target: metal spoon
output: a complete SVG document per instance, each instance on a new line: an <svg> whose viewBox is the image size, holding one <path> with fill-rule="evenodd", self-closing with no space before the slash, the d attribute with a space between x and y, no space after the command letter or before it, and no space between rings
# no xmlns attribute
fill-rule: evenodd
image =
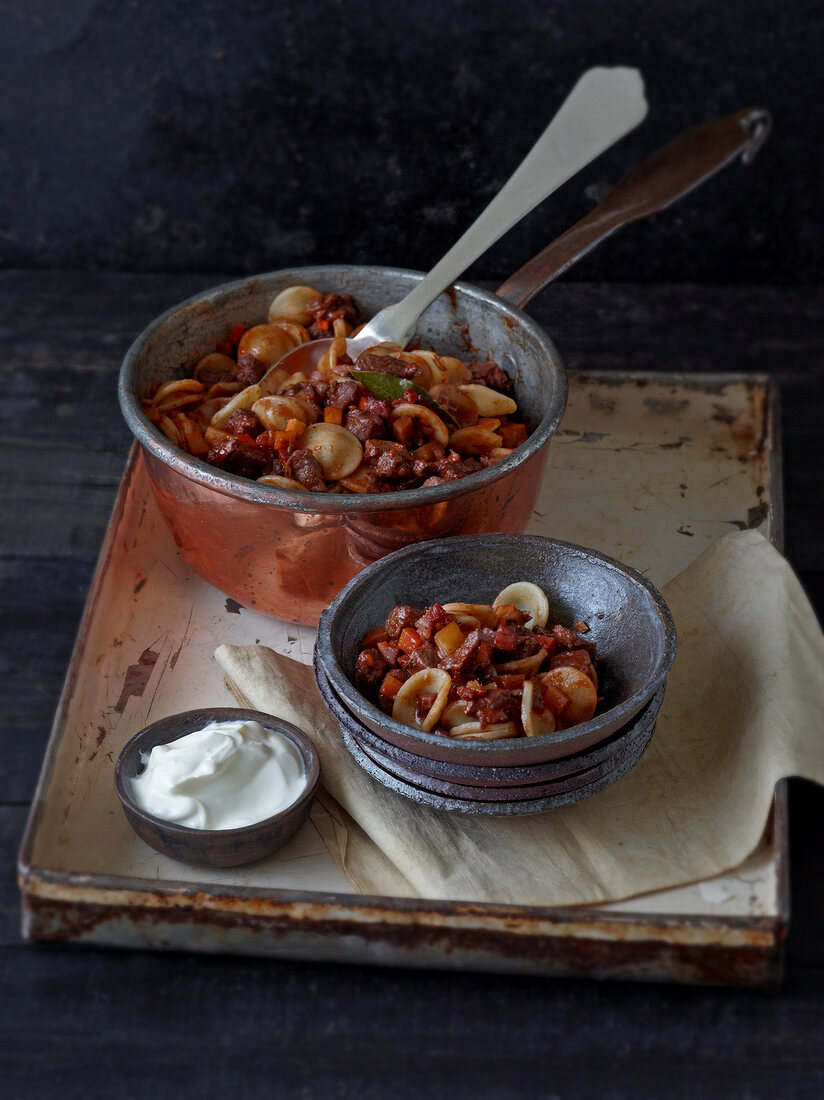
<svg viewBox="0 0 824 1100"><path fill-rule="evenodd" d="M610 68L596 67L582 75L539 140L500 191L458 241L402 301L382 309L356 336L346 339L346 353L354 360L367 348L387 340L405 346L412 337L421 314L468 266L545 198L640 123L648 113L641 74L635 69L623 67ZM290 374L300 371L309 374L333 341L324 339L297 346L269 369L258 384L265 393L267 377L282 379L284 369Z"/></svg>

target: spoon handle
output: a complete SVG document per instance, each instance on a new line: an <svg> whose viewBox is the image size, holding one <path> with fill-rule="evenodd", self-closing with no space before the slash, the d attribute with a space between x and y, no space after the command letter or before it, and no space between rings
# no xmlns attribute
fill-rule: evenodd
<svg viewBox="0 0 824 1100"><path fill-rule="evenodd" d="M647 112L642 79L638 70L624 67L609 68L598 67L589 70L582 75L543 134L508 181L471 226L419 284L402 301L377 315L370 323L366 343L374 343L376 336L405 344L413 334L419 317L432 301L500 237L550 194L642 121Z"/></svg>
<svg viewBox="0 0 824 1100"><path fill-rule="evenodd" d="M727 117L702 124L684 133L643 162L625 177L598 206L507 279L496 291L499 296L522 309L543 288L590 252L602 241L626 225L662 210L701 184L741 155L745 165L750 162L768 135L771 119L768 112L759 108L747 108Z"/></svg>

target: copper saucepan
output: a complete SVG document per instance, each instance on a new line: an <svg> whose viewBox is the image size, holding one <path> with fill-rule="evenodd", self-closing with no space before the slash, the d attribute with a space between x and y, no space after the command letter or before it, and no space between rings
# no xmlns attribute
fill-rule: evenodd
<svg viewBox="0 0 824 1100"><path fill-rule="evenodd" d="M142 414L140 400L153 385L177 377L221 341L236 323L260 324L274 295L294 283L353 294L366 317L402 298L423 275L402 269L329 265L278 271L226 284L177 305L153 322L135 341L124 358L118 391L123 415L140 444L157 503L185 560L197 573L243 605L288 621L314 624L336 593L366 564L404 545L445 536L496 531L518 533L526 528L538 495L549 440L564 414L566 383L558 352L545 332L521 310L536 293L618 228L662 209L742 154L747 162L767 135L770 115L760 109L749 109L688 131L628 175L600 205L505 282L496 295L461 282L439 297L419 321L420 345L466 359L496 359L514 380L516 401L531 433L526 442L498 464L448 484L382 494L328 494L283 490L223 472L175 448Z"/></svg>

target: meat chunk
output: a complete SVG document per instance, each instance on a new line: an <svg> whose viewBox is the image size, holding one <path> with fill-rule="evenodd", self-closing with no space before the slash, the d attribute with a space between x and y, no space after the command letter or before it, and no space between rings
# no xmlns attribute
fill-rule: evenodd
<svg viewBox="0 0 824 1100"><path fill-rule="evenodd" d="M286 475L298 481L309 490L322 492L327 490L321 466L310 450L300 448L290 454L285 464Z"/></svg>
<svg viewBox="0 0 824 1100"><path fill-rule="evenodd" d="M337 319L353 320L357 318L359 310L352 296L348 294L333 293L325 295L321 295L309 301L306 306L306 311L312 314L316 325L331 322ZM322 328L322 332L328 331Z"/></svg>
<svg viewBox="0 0 824 1100"><path fill-rule="evenodd" d="M416 620L423 614L423 610L409 605L398 605L390 611L385 623L385 628L387 635L390 639L397 639L404 628L413 626Z"/></svg>
<svg viewBox="0 0 824 1100"><path fill-rule="evenodd" d="M491 688L472 702L469 708L470 713L477 717L483 727L509 721L519 716L521 707L521 692L512 690L497 688Z"/></svg>
<svg viewBox="0 0 824 1100"><path fill-rule="evenodd" d="M229 434L235 436L245 434L253 438L257 437L263 430L263 426L256 415L249 410L237 409L228 417L224 430Z"/></svg>
<svg viewBox="0 0 824 1100"><path fill-rule="evenodd" d="M366 459L381 476L389 478L402 478L409 477L413 472L413 465L411 457L407 449L401 444L393 441L370 439L364 444L364 454Z"/></svg>
<svg viewBox="0 0 824 1100"><path fill-rule="evenodd" d="M319 406L321 394L317 387L314 383L305 381L303 382L298 382L280 391L283 396L295 396L315 407Z"/></svg>
<svg viewBox="0 0 824 1100"><path fill-rule="evenodd" d="M550 668L565 667L574 667L587 672L592 666L592 661L590 655L586 650L578 649L559 652L550 658Z"/></svg>
<svg viewBox="0 0 824 1100"><path fill-rule="evenodd" d="M450 451L444 459L439 463L437 474L445 481L455 480L482 469L488 464L482 458L470 457L462 458L456 451Z"/></svg>
<svg viewBox="0 0 824 1100"><path fill-rule="evenodd" d="M472 374L473 380L503 392L510 392L513 387L512 381L499 365L493 361L467 363L467 366Z"/></svg>
<svg viewBox="0 0 824 1100"><path fill-rule="evenodd" d="M553 636L561 649L584 649L588 652L595 653L595 645L589 642L572 630L561 625L554 625L552 632Z"/></svg>
<svg viewBox="0 0 824 1100"><path fill-rule="evenodd" d="M208 453L207 462L230 473L240 476L253 479L259 478L269 464L269 458L261 449L244 442L235 436L231 436Z"/></svg>
<svg viewBox="0 0 824 1100"><path fill-rule="evenodd" d="M357 686L365 692L376 691L379 687L388 668L387 663L377 648L364 649L359 655L356 664L354 679Z"/></svg>
<svg viewBox="0 0 824 1100"><path fill-rule="evenodd" d="M482 679L492 673L492 658L494 639L494 632L486 628L477 628L469 633L462 644L441 662L441 667L453 676L467 678L473 676L478 679Z"/></svg>
<svg viewBox="0 0 824 1100"><path fill-rule="evenodd" d="M337 408L343 409L355 403L362 388L354 378L340 378L330 381L327 393L327 404Z"/></svg>
<svg viewBox="0 0 824 1100"><path fill-rule="evenodd" d="M239 357L238 362L238 368L235 376L236 380L246 387L260 381L267 368L266 364L251 354L246 354Z"/></svg>
<svg viewBox="0 0 824 1100"><path fill-rule="evenodd" d="M436 646L431 642L425 642L413 650L404 664L405 671L412 674L425 669L438 667L438 652Z"/></svg>
<svg viewBox="0 0 824 1100"><path fill-rule="evenodd" d="M366 351L362 353L357 359L357 369L367 371L375 371L414 381L423 373L419 365L406 362L390 355L380 355Z"/></svg>
<svg viewBox="0 0 824 1100"><path fill-rule="evenodd" d="M344 426L356 436L363 445L367 440L380 438L385 433L386 423L380 415L372 412L362 411L356 408L351 408L346 414Z"/></svg>
<svg viewBox="0 0 824 1100"><path fill-rule="evenodd" d="M427 640L433 638L436 633L450 623L455 622L455 616L445 611L440 604L436 603L427 609L425 613L416 621L415 628L422 637Z"/></svg>

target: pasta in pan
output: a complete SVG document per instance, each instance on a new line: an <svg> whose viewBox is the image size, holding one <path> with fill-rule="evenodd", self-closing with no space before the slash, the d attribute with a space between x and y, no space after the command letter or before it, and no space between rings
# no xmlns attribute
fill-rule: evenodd
<svg viewBox="0 0 824 1100"><path fill-rule="evenodd" d="M438 484L471 474L507 457L527 436L507 374L494 362L465 362L453 356L386 343L367 348L354 363L346 353L346 338L354 333L359 310L350 295L321 294L312 287L292 286L280 292L270 305L267 322L249 327L239 325L185 377L161 385L142 404L144 413L176 446L224 471L283 488L325 492L376 493ZM297 345L326 336L334 340L310 376L276 369L265 381L265 393L259 384L266 371Z"/></svg>

